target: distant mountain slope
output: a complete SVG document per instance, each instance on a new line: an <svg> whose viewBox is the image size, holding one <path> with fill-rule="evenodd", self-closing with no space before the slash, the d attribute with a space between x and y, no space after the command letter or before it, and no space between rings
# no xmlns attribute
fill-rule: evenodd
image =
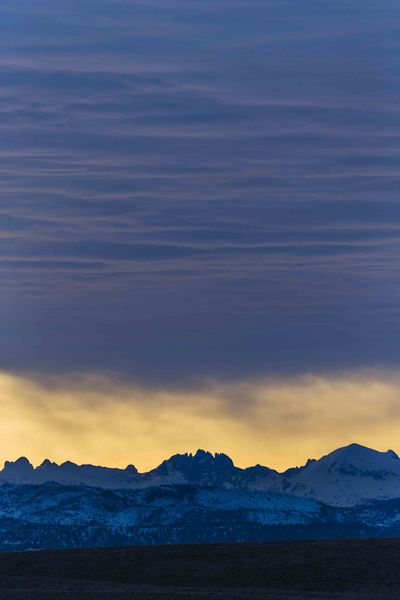
<svg viewBox="0 0 400 600"><path fill-rule="evenodd" d="M217 485L223 487L260 487L267 490L274 482L280 481L281 476L276 471L259 465L245 469L237 468L226 454L212 454L203 450L199 450L194 454L178 454L164 461L156 468L146 473L139 474L134 465L129 465L124 469L111 468L89 465L78 465L69 461L63 463L59 465L46 459L39 467L34 468L27 458L23 457L14 462L6 461L4 468L0 473L0 483L31 484L40 484L51 481L67 484L80 484L96 486L113 489L124 488L138 489L168 484L194 484Z"/></svg>
<svg viewBox="0 0 400 600"><path fill-rule="evenodd" d="M285 479L278 488L283 491L314 498L331 505L340 506L353 506L367 499L371 500L396 498L400 498L400 459L393 451L379 452L357 444L352 444L346 447L340 448L312 463L294 475L291 480Z"/></svg>
<svg viewBox="0 0 400 600"><path fill-rule="evenodd" d="M84 486L68 486L56 483L33 485L4 484L0 489L0 550L25 550L23 549L145 544L186 543L339 537L352 537L397 535L400 531L400 500L389 503L372 503L360 507L344 509L327 506L315 500L282 494L186 485L161 486L137 490L122 489L114 490Z"/></svg>
<svg viewBox="0 0 400 600"><path fill-rule="evenodd" d="M67 484L80 484L92 486L99 486L105 488L121 488L135 486L139 478L136 468L132 465L128 465L126 469L110 468L87 464L83 465L78 465L70 461L66 461L60 465L47 459L35 469L26 457L22 457L14 462L6 461L3 469L0 473L0 483L29 484L40 484L52 481Z"/></svg>
<svg viewBox="0 0 400 600"><path fill-rule="evenodd" d="M132 464L125 469L108 468L90 465L77 465L69 461L59 465L46 459L40 466L34 468L24 456L14 462L6 462L4 468L0 473L0 483L25 484L39 485L49 482L100 487L107 489L128 489L137 490L168 485L181 485L212 486L220 489L283 493L318 500L326 504L339 507L348 507L364 503L369 500L387 500L400 498L400 459L393 451L379 452L357 444L353 444L336 450L318 460L310 460L302 467L293 468L281 473L260 465L243 469L236 467L226 454L213 454L200 450L194 454L180 454L173 456L154 469L146 473L139 473Z"/></svg>

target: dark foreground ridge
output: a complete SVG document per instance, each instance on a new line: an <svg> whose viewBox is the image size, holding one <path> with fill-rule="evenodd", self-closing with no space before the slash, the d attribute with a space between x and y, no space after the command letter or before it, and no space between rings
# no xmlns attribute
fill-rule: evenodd
<svg viewBox="0 0 400 600"><path fill-rule="evenodd" d="M129 598L135 600L248 600L252 599L289 600L318 599L346 600L357 599L400 599L400 540L396 539L356 540L199 545L67 550L0 554L0 599L50 599Z"/></svg>

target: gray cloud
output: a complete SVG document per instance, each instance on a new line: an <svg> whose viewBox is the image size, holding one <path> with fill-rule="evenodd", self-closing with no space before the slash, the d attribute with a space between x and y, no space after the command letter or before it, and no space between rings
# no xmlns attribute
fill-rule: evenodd
<svg viewBox="0 0 400 600"><path fill-rule="evenodd" d="M0 235L1 334L0 365L11 368L63 371L80 367L118 370L146 379L259 374L274 371L297 371L394 364L398 361L400 218L398 199L399 129L398 99L400 88L397 53L400 10L394 0L345 3L250 1L187 2L83 0L57 4L44 0L17 0L0 8Z"/></svg>

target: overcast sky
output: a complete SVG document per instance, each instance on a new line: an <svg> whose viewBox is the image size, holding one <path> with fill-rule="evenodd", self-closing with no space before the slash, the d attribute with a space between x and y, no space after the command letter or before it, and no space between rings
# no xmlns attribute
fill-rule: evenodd
<svg viewBox="0 0 400 600"><path fill-rule="evenodd" d="M15 0L0 4L0 337L0 369L37 378L95 371L136 385L196 389L207 380L231 382L272 377L325 376L368 369L397 369L400 357L400 212L399 197L400 111L400 6L397 0L87 0Z"/></svg>

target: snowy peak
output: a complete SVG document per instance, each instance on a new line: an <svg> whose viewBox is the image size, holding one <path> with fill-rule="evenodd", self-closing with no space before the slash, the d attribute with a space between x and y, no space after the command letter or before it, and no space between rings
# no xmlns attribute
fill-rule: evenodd
<svg viewBox="0 0 400 600"><path fill-rule="evenodd" d="M292 484L291 489L292 493L306 495L334 505L349 506L354 505L366 499L386 499L400 497L400 461L398 457L393 451L380 452L355 443L336 450L309 465L291 477Z"/></svg>
<svg viewBox="0 0 400 600"><path fill-rule="evenodd" d="M341 455L355 459L363 460L368 457L370 458L387 457L399 459L394 450L389 450L385 452L382 452L357 443L352 443L346 446L341 447L331 452L328 456L336 455L335 456Z"/></svg>
<svg viewBox="0 0 400 600"><path fill-rule="evenodd" d="M381 452L354 443L338 449L323 457L311 465L306 473L315 472L321 473L325 471L347 475L356 475L381 478L383 473L391 473L400 475L400 462L397 456L393 451Z"/></svg>

